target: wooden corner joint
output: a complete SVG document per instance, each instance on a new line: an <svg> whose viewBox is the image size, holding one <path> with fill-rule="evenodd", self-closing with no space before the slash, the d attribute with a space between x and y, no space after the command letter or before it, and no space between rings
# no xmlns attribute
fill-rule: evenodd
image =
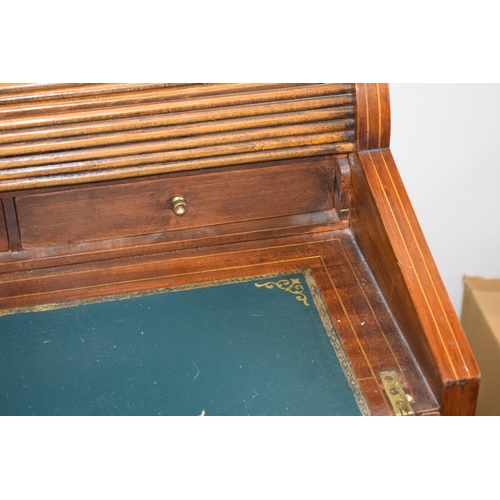
<svg viewBox="0 0 500 500"><path fill-rule="evenodd" d="M340 157L335 159L334 186L334 206L341 221L342 220L348 220L349 216L349 210L351 198L351 168L348 159L344 157Z"/></svg>

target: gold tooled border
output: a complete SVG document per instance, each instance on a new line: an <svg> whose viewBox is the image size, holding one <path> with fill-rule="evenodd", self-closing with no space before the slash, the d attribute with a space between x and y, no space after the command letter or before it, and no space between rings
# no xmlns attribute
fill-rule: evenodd
<svg viewBox="0 0 500 500"><path fill-rule="evenodd" d="M219 286L247 282L296 274L303 274L303 270L291 270L280 272L270 273L263 275L259 275L231 278L206 282L158 288L149 290L108 295L107 296L47 304L15 308L0 310L0 316L22 313L46 311L91 304L142 297L189 290L201 288L208 288L214 286Z"/></svg>
<svg viewBox="0 0 500 500"><path fill-rule="evenodd" d="M331 345L347 380L362 416L369 416L371 413L348 358L345 352L332 322L325 303L316 283L311 269L307 268L257 275L231 278L201 283L175 286L143 291L112 295L101 297L57 303L0 310L0 316L4 316L19 313L40 312L92 304L143 297L203 288L264 280L300 274L304 276L306 283Z"/></svg>
<svg viewBox="0 0 500 500"><path fill-rule="evenodd" d="M363 394L348 358L345 352L332 322L325 303L316 283L313 276L311 269L306 269L301 271L304 276L313 300L326 332L331 344L350 387L356 402L360 411L363 416L370 416L371 414Z"/></svg>

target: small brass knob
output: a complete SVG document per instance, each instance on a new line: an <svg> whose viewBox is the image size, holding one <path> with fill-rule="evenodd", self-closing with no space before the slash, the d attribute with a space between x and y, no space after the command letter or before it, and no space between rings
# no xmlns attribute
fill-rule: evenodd
<svg viewBox="0 0 500 500"><path fill-rule="evenodd" d="M184 215L187 211L188 207L187 208L187 203L184 197L182 196L174 196L170 201L171 204L174 212L176 215L180 216Z"/></svg>

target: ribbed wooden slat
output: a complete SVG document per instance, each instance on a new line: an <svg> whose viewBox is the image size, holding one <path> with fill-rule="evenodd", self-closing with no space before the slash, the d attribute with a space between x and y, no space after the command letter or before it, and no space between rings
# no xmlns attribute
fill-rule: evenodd
<svg viewBox="0 0 500 500"><path fill-rule="evenodd" d="M139 167L98 171L89 171L69 176L65 175L43 176L32 178L17 179L9 181L1 181L0 186L2 191L12 191L21 189L83 184L91 182L132 178L184 171L189 171L217 167L248 164L258 162L273 161L332 154L344 154L353 152L353 143L340 143L266 151L206 158Z"/></svg>
<svg viewBox="0 0 500 500"><path fill-rule="evenodd" d="M37 128L10 132L0 133L0 143L7 143L52 138L66 137L134 130L144 130L152 127L182 125L191 123L210 122L217 120L301 111L333 107L339 104L338 96L330 97L326 96L314 99L302 99L244 106L235 106L192 112L167 114L137 118L103 121L92 123L79 124L62 126ZM339 106L335 118L348 118L354 116L354 105Z"/></svg>
<svg viewBox="0 0 500 500"><path fill-rule="evenodd" d="M47 165L58 164L83 160L119 157L124 159L128 156L148 153L163 152L227 144L279 137L294 136L301 135L305 137L311 134L326 133L331 133L331 142L349 141L354 139L354 131L338 131L338 125L334 121L277 127L252 129L236 132L206 135L162 141L151 141L136 143L124 146L116 146L104 148L82 149L63 153L39 155L21 156L0 161L0 170L19 168L38 165L42 168Z"/></svg>
<svg viewBox="0 0 500 500"><path fill-rule="evenodd" d="M85 84L79 83L67 84L61 83L55 84L47 83L43 84L39 83L0 83L0 92L2 95L7 94L13 94L20 95L33 94L41 92L50 93L51 91L65 89L72 89L80 87L95 87L100 84Z"/></svg>
<svg viewBox="0 0 500 500"><path fill-rule="evenodd" d="M0 158L18 155L24 155L86 148L98 148L99 146L129 144L140 142L191 136L249 129L260 127L281 127L301 123L313 123L326 120L337 130L354 130L354 118L338 118L345 108L325 108L279 114L265 115L254 117L220 120L168 127L150 128L143 130L122 131L117 133L97 134L80 137L25 142L0 145ZM354 109L350 108L351 112L345 111L346 116L354 116Z"/></svg>
<svg viewBox="0 0 500 500"><path fill-rule="evenodd" d="M146 176L179 171L319 155L352 152L354 147L354 107L353 86L349 84L256 84L200 84L169 87L122 84L69 85L57 88L12 86L0 88L0 96L35 96L34 104L0 104L0 133L0 191ZM88 97L87 91L96 92L93 97Z"/></svg>
<svg viewBox="0 0 500 500"><path fill-rule="evenodd" d="M26 116L35 116L47 114L55 115L66 112L128 105L135 105L154 102L161 102L188 98L231 93L239 93L260 90L270 90L296 87L298 84L210 84L197 86L179 87L170 87L158 90L142 91L131 91L101 96L97 99L88 97L68 99L64 98L24 104L4 104L0 96L0 120Z"/></svg>
<svg viewBox="0 0 500 500"><path fill-rule="evenodd" d="M27 118L0 120L0 131L15 130L17 129L93 121L110 120L129 117L161 114L242 105L254 104L313 97L319 97L338 93L338 85L312 85L304 87L293 87L289 89L241 93L177 101L159 102L152 104L142 104L135 106L125 106L112 108L56 114L56 115ZM335 100L335 104L340 106L353 103L351 96L342 94L330 98Z"/></svg>
<svg viewBox="0 0 500 500"><path fill-rule="evenodd" d="M0 89L0 103L18 103L43 101L53 99L70 99L88 96L99 96L124 92L128 92L159 89L177 87L195 87L202 86L202 84L186 84L176 83L174 84L31 84L9 85Z"/></svg>
<svg viewBox="0 0 500 500"><path fill-rule="evenodd" d="M224 142L225 137L215 146L198 147L191 149L183 149L138 155L124 156L99 160L64 163L34 167L15 168L0 171L0 180L5 179L29 177L40 175L60 174L115 168L121 168L139 165L183 160L228 154L247 153L255 151L268 150L322 144L331 144L339 142L353 141L355 134L351 131L333 134L329 133L272 138L274 139L248 140L234 143Z"/></svg>

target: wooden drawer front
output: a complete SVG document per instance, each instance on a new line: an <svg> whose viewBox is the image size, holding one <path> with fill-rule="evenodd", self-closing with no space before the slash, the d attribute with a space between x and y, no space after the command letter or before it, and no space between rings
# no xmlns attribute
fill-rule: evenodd
<svg viewBox="0 0 500 500"><path fill-rule="evenodd" d="M328 210L333 208L333 181L331 169L311 162L289 166L277 166L137 182L117 184L17 196L16 203L22 248L32 249L106 239L148 234L180 229L184 229ZM170 205L171 198L177 195L185 196L188 206L188 212L182 216L175 215Z"/></svg>
<svg viewBox="0 0 500 500"><path fill-rule="evenodd" d="M1 252L9 250L9 246L7 233L4 213L2 200L0 200L0 250Z"/></svg>

